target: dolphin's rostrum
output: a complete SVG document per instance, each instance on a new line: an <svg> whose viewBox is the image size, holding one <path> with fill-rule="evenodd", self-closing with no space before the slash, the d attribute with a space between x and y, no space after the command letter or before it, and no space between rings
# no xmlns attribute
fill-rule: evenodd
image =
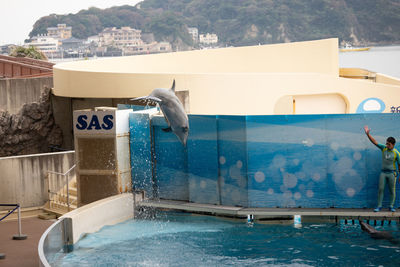
<svg viewBox="0 0 400 267"><path fill-rule="evenodd" d="M168 124L168 128L161 129L166 132L172 131L178 138L185 147L189 131L188 117L186 113L182 104L175 94L175 81L174 79L171 89L157 88L152 91L150 95L142 97L135 98L131 100L142 100L148 102L156 102L159 106L163 113L166 120Z"/></svg>

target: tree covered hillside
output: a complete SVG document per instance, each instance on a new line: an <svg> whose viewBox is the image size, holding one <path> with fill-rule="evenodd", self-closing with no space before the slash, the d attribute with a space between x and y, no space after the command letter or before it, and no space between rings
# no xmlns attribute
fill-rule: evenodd
<svg viewBox="0 0 400 267"><path fill-rule="evenodd" d="M58 15L53 14L39 19L34 25L30 37L47 32L47 27L53 27L60 23L64 23L72 27L73 36L82 39L99 33L106 27L117 27L128 26L153 34L158 41L164 40L174 43L184 43L189 46L194 45L187 31L187 27L197 27L200 33L217 33L221 45L231 45L235 46L312 40L324 38L337 37L342 41L349 42L355 45L370 44L383 44L400 43L400 1L396 0L223 0L146 0L134 6L122 6L105 9L91 8L87 10L81 10L78 14Z"/></svg>

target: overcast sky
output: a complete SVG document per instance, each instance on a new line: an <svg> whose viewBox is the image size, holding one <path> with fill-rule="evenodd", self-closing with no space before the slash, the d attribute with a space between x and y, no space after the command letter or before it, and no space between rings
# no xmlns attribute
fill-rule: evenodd
<svg viewBox="0 0 400 267"><path fill-rule="evenodd" d="M66 1L54 0L40 0L36 1L32 0L15 0L9 1L3 0L0 9L0 45L9 44L15 44L22 45L25 39L27 39L30 32L32 31L34 23L40 18L54 13L62 15L72 13L74 14L83 9L86 9L90 7L106 8L114 6L119 6L128 4L133 6L142 1L140 0L77 0L70 0Z"/></svg>

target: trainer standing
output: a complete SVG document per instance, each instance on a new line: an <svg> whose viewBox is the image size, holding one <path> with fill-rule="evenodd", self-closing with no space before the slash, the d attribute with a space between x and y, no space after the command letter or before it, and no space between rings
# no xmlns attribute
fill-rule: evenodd
<svg viewBox="0 0 400 267"><path fill-rule="evenodd" d="M374 212L379 212L382 208L382 204L386 183L388 184L390 195L390 204L389 211L395 212L394 206L395 198L397 172L395 163L397 162L398 169L400 170L400 155L398 150L394 148L396 141L394 137L388 137L386 141L386 145L380 144L370 135L370 130L368 126L364 126L365 133L371 142L379 148L382 152L382 169L380 175L379 181L378 200L378 206L374 210Z"/></svg>

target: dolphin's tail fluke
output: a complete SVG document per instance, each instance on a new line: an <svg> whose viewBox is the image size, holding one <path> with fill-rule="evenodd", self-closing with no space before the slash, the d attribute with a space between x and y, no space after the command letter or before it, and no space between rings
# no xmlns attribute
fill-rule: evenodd
<svg viewBox="0 0 400 267"><path fill-rule="evenodd" d="M393 237L390 232L384 231L379 231L377 230L372 226L366 223L361 221L360 224L362 230L370 234L371 237L375 239L383 239L392 240L393 238Z"/></svg>

